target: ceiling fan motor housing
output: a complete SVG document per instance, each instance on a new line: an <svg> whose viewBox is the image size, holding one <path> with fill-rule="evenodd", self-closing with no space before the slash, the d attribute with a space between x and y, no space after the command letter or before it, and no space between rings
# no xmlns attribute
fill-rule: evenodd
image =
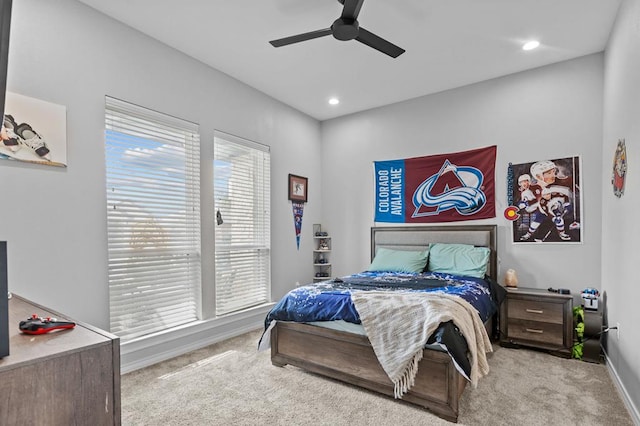
<svg viewBox="0 0 640 426"><path fill-rule="evenodd" d="M359 32L359 25L358 21L354 19L344 18L339 18L331 25L332 34L336 39L344 41L353 40L358 36Z"/></svg>

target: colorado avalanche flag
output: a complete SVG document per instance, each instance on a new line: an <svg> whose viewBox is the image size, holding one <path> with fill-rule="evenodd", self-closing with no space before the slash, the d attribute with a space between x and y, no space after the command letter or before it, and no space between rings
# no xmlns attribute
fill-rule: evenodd
<svg viewBox="0 0 640 426"><path fill-rule="evenodd" d="M396 160L374 162L376 189L375 222L410 223L422 223L445 222L495 218L495 165L497 146L455 153Z"/></svg>

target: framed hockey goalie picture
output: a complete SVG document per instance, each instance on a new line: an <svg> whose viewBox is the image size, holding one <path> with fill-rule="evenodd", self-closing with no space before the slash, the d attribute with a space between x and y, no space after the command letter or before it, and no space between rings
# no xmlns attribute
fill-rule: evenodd
<svg viewBox="0 0 640 426"><path fill-rule="evenodd" d="M66 107L38 99L6 91L6 97L0 142L0 159L6 159L26 163L60 167L67 167L66 124Z"/></svg>
<svg viewBox="0 0 640 426"><path fill-rule="evenodd" d="M531 244L560 243L571 244L582 243L582 203L580 179L581 173L581 162L579 156L556 159L545 159L528 163L510 165L510 172L512 176L509 191L513 198L510 203L517 209L516 219L512 221L513 230L512 235L514 243Z"/></svg>

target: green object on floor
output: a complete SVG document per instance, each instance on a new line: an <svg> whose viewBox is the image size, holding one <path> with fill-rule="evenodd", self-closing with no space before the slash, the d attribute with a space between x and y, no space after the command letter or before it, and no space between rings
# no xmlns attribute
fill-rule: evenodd
<svg viewBox="0 0 640 426"><path fill-rule="evenodd" d="M583 345L584 327L585 329L584 320L584 310L582 306L577 306L573 308L573 314L576 336L574 344L572 348L572 358L582 359L583 353Z"/></svg>

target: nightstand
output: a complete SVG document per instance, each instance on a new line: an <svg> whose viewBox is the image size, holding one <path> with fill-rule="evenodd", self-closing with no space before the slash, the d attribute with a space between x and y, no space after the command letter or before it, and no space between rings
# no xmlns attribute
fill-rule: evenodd
<svg viewBox="0 0 640 426"><path fill-rule="evenodd" d="M559 355L570 357L573 343L573 296L569 294L561 294L542 289L528 288L511 288L507 289L507 296L501 307L500 332L500 346L511 347L528 346L547 350Z"/></svg>

